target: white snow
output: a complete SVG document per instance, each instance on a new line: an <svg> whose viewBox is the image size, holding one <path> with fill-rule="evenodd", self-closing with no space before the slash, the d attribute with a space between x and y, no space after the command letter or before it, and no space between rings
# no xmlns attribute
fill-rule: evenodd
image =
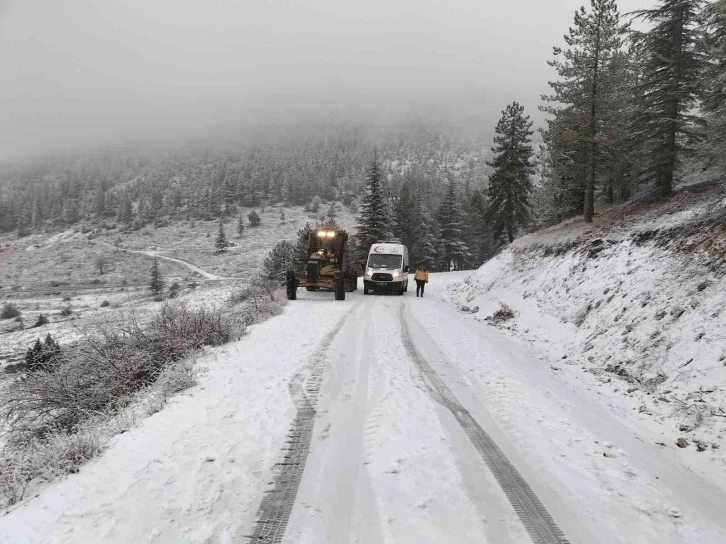
<svg viewBox="0 0 726 544"><path fill-rule="evenodd" d="M0 519L0 542L241 542L254 531L255 512L273 476L295 410L288 385L342 318L348 317L324 354L325 371L311 449L284 540L289 543L368 543L527 542L531 539L484 461L450 412L432 397L401 339L401 308L417 348L465 408L493 438L536 493L571 542L726 542L726 498L721 450L678 449L672 442L681 435L714 443L723 431L723 418L711 417L690 434L674 430L673 403L658 400L644 384L627 394L629 384L601 370L613 360L638 373L643 383L663 371L669 378L657 390L682 399L697 390L717 406L724 388L715 359L723 348L724 334L711 317L725 304L723 279L694 273L698 266L661 249L619 242L590 259L572 252L544 257L524 250L505 252L475 273L432 274L425 298L348 294L345 302L334 301L331 293L301 291L280 316L253 327L249 336L224 348L211 350L201 360L200 385L175 398L161 411L118 438L102 456ZM486 320L503 302L515 310L515 318L496 328ZM677 318L670 312L658 322L653 313L675 307L687 310ZM657 331L664 345L656 350L650 337ZM698 290L705 278L711 285ZM641 404L655 415L639 411Z"/></svg>
<svg viewBox="0 0 726 544"><path fill-rule="evenodd" d="M286 383L316 347L315 339L323 335L349 307L332 301L332 295L324 311L312 313L306 305L290 305L284 316L253 327L250 334L239 342L213 350L199 362L204 368L198 386L172 399L168 406L119 438L102 456L82 467L79 473L49 486L39 496L0 519L0 542L16 543L35 542L236 542L250 530L263 488L269 478L294 411Z"/></svg>
<svg viewBox="0 0 726 544"><path fill-rule="evenodd" d="M458 306L479 307L472 319L484 321L504 303L512 308L517 316L506 327L517 337L529 342L551 366L579 376L625 421L630 421L635 428L647 428L651 443L660 442L694 471L718 480L721 487L726 487L723 435L725 428L722 410L726 407L726 335L720 317L726 308L726 278L707 270L700 255L682 255L652 246L641 246L625 241L603 250L595 259L574 251L558 256L544 256L541 251L520 252L508 251L488 263L469 278L452 289L449 295ZM707 447L706 452L698 452L695 445L684 451L674 445L677 437L685 437L690 443L703 442ZM693 429L699 412L703 415L702 424ZM690 407L687 412L678 408Z"/></svg>

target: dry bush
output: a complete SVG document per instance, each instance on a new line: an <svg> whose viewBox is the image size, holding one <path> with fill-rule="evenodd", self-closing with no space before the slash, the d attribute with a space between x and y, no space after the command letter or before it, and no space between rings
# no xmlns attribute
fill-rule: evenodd
<svg viewBox="0 0 726 544"><path fill-rule="evenodd" d="M166 366L182 359L191 352L204 346L222 344L238 337L242 331L240 320L235 316L204 308L191 310L183 305L166 304L145 330L134 319L128 322L119 330L103 330L64 353L63 363L50 371L29 374L9 388L0 403L0 415L9 427L8 444L14 447L25 447L37 440L56 432L73 433L80 424L92 416L112 412L125 405L136 391L155 382Z"/></svg>
<svg viewBox="0 0 726 544"><path fill-rule="evenodd" d="M514 318L515 316L514 312L507 305L502 303L500 309L495 312L490 316L487 319L497 324Z"/></svg>
<svg viewBox="0 0 726 544"><path fill-rule="evenodd" d="M101 440L93 431L81 430L73 434L64 434L56 433L48 436L45 440L35 443L32 450L5 450L0 458L0 506L4 507L15 504L23 499L28 488L37 481L50 481L62 475L78 472L81 465L98 454L102 448Z"/></svg>
<svg viewBox="0 0 726 544"><path fill-rule="evenodd" d="M235 305L243 303L246 305L238 311L243 323L248 326L262 321L270 317L280 314L287 301L284 292L276 282L259 277L251 283L252 284L232 293L228 301L231 305Z"/></svg>
<svg viewBox="0 0 726 544"><path fill-rule="evenodd" d="M155 318L143 329L135 319L125 322L120 329L100 331L79 344L64 351L63 363L43 371L29 373L6 389L0 401L0 414L7 430L5 436L6 443L0 455L0 507L21 501L27 489L34 482L51 480L61 475L76 472L81 464L101 451L108 436L132 427L136 417L132 407L137 405L148 415L161 409L172 395L197 384L194 362L184 357L204 346L221 344L239 337L244 330L239 316L204 308L192 309L180 304L166 304Z"/></svg>

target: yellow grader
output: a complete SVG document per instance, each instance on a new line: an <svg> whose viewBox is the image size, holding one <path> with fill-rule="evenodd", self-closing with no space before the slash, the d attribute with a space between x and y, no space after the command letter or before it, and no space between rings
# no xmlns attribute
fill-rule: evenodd
<svg viewBox="0 0 726 544"><path fill-rule="evenodd" d="M357 290L357 271L349 264L348 243L348 233L329 227L324 227L312 232L307 236L307 259L301 268L300 276L295 270L289 270L286 275L287 298L294 301L297 297L297 287L303 287L308 291L316 291L321 290L334 292L335 300L345 300L345 293Z"/></svg>

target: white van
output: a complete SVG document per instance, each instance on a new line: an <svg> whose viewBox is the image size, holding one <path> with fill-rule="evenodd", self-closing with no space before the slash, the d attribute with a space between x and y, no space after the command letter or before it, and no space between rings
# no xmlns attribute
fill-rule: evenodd
<svg viewBox="0 0 726 544"><path fill-rule="evenodd" d="M364 291L366 295L371 291L392 291L400 295L407 291L408 284L409 258L408 250L406 246L397 241L374 243L370 250L366 264L364 276Z"/></svg>

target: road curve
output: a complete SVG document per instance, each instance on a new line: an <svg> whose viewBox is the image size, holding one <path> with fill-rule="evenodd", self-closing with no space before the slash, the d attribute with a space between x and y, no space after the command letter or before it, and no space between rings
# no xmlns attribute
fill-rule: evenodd
<svg viewBox="0 0 726 544"><path fill-rule="evenodd" d="M195 272L207 279L211 280L232 279L236 278L225 278L208 272L182 259L165 256L154 251L148 250L134 250L123 248L118 248L106 242L98 240L94 240L95 242L106 246L113 249L129 253L134 253L144 255L150 257L155 257L182 265Z"/></svg>

